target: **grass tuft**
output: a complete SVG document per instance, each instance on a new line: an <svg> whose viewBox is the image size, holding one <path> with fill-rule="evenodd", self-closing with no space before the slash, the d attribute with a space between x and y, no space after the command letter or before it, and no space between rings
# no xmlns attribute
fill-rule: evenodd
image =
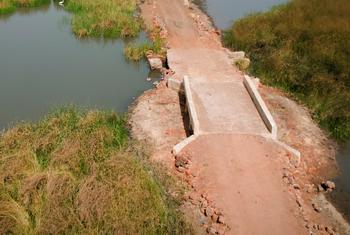
<svg viewBox="0 0 350 235"><path fill-rule="evenodd" d="M253 14L235 22L231 28L225 32L224 41L227 46L234 49L246 51L252 62L249 70L252 74L261 78L266 84L279 87L292 94L296 98L308 106L321 126L326 129L338 140L350 140L350 134L350 20L350 2L346 0L312 0L308 1L294 0L286 4L274 8L268 12Z"/></svg>
<svg viewBox="0 0 350 235"><path fill-rule="evenodd" d="M157 55L161 56L166 57L166 51L164 48L164 43L165 45L164 39L161 35L161 28L157 27L155 27L147 32L152 40L152 42L148 42L140 44L128 44L125 49L124 52L126 58L133 61L139 61L144 58L148 55Z"/></svg>
<svg viewBox="0 0 350 235"><path fill-rule="evenodd" d="M21 124L0 134L0 234L191 234L192 230L178 210L179 205L176 199L168 193L174 186L165 176L164 171L150 163L147 159L145 148L140 144L130 142L125 118L112 112L92 111L80 112L71 107L55 110L37 124Z"/></svg>
<svg viewBox="0 0 350 235"><path fill-rule="evenodd" d="M121 38L137 36L141 29L141 24L139 19L135 15L137 4L135 0L102 0L98 1L92 0L69 0L65 8L73 14L72 24L73 32L79 37L95 37L116 38L121 37Z"/></svg>

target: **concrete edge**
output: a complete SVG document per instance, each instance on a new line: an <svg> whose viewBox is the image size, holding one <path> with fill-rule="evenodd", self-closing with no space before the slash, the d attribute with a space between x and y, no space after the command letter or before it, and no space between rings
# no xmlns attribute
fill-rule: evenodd
<svg viewBox="0 0 350 235"><path fill-rule="evenodd" d="M240 135L255 136L264 138L271 141L287 151L293 155L294 159L292 159L294 164L296 168L297 167L300 165L301 159L301 154L299 151L292 147L280 141L273 138L272 137L271 135L262 134L258 134L246 132L229 133L217 132L201 132L201 136L208 135L232 135L232 134L236 135Z"/></svg>
<svg viewBox="0 0 350 235"><path fill-rule="evenodd" d="M170 77L169 79L168 77L167 84L168 88L169 88L176 91L184 91L183 82L177 79Z"/></svg>
<svg viewBox="0 0 350 235"><path fill-rule="evenodd" d="M191 135L191 136L183 140L174 146L172 152L175 156L179 154L184 148L192 142L197 139L198 135Z"/></svg>
<svg viewBox="0 0 350 235"><path fill-rule="evenodd" d="M243 83L252 99L259 113L267 128L270 132L271 134L273 139L277 139L277 126L271 114L261 96L256 87L254 83L249 76L245 75Z"/></svg>
<svg viewBox="0 0 350 235"><path fill-rule="evenodd" d="M196 111L195 106L193 99L192 92L190 88L190 85L188 76L185 75L184 78L184 86L186 98L188 109L190 120L190 121L194 135L196 135L200 134L199 125L199 121L198 116Z"/></svg>

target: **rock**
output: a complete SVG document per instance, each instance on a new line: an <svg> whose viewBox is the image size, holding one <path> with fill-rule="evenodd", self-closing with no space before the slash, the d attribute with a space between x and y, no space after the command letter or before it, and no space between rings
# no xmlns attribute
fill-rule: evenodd
<svg viewBox="0 0 350 235"><path fill-rule="evenodd" d="M260 79L255 77L254 79L253 77L253 81L256 87L259 87L260 85Z"/></svg>
<svg viewBox="0 0 350 235"><path fill-rule="evenodd" d="M317 188L318 192L323 192L324 190L324 188L320 185L318 185Z"/></svg>
<svg viewBox="0 0 350 235"><path fill-rule="evenodd" d="M313 184L309 184L305 186L306 190L307 193L311 193L315 192L314 185Z"/></svg>
<svg viewBox="0 0 350 235"><path fill-rule="evenodd" d="M158 81L157 81L153 82L153 84L157 89L160 84Z"/></svg>
<svg viewBox="0 0 350 235"><path fill-rule="evenodd" d="M296 202L299 207L302 207L303 201L301 197L302 196L296 195Z"/></svg>
<svg viewBox="0 0 350 235"><path fill-rule="evenodd" d="M218 223L225 224L225 220L224 216L220 215L218 218Z"/></svg>
<svg viewBox="0 0 350 235"><path fill-rule="evenodd" d="M183 167L180 166L176 168L178 172L183 173L184 173L186 169Z"/></svg>
<svg viewBox="0 0 350 235"><path fill-rule="evenodd" d="M218 227L217 230L217 234L221 235L225 234L225 233L227 229L224 225L222 225Z"/></svg>
<svg viewBox="0 0 350 235"><path fill-rule="evenodd" d="M325 226L325 230L328 234L332 235L337 233L336 232L335 229L327 226Z"/></svg>
<svg viewBox="0 0 350 235"><path fill-rule="evenodd" d="M212 208L208 207L205 209L205 215L210 218L214 213L214 210Z"/></svg>
<svg viewBox="0 0 350 235"><path fill-rule="evenodd" d="M187 167L186 166L189 162L187 158L181 155L177 156L175 158L175 166L177 167L181 167L179 166L183 167Z"/></svg>
<svg viewBox="0 0 350 235"><path fill-rule="evenodd" d="M163 64L161 58L154 56L150 56L148 57L147 57L149 64L152 70L161 70L163 68Z"/></svg>
<svg viewBox="0 0 350 235"><path fill-rule="evenodd" d="M217 233L216 229L210 226L210 228L209 226L206 230L208 234L216 234Z"/></svg>
<svg viewBox="0 0 350 235"><path fill-rule="evenodd" d="M187 6L189 9L190 5L189 0L184 0L184 4L186 8Z"/></svg>
<svg viewBox="0 0 350 235"><path fill-rule="evenodd" d="M237 61L237 60L244 59L245 57L245 52L243 51L238 51L234 52L228 51L228 55L230 59Z"/></svg>
<svg viewBox="0 0 350 235"><path fill-rule="evenodd" d="M322 211L321 206L320 208L317 204L313 203L312 202L312 206L316 212L321 212Z"/></svg>
<svg viewBox="0 0 350 235"><path fill-rule="evenodd" d="M215 223L218 222L218 218L219 216L215 214L213 214L211 218L213 219L211 220Z"/></svg>
<svg viewBox="0 0 350 235"><path fill-rule="evenodd" d="M201 202L201 206L202 208L206 208L208 206L208 202L207 201L202 199Z"/></svg>
<svg viewBox="0 0 350 235"><path fill-rule="evenodd" d="M331 181L325 181L327 182L322 182L321 185L325 191L330 192L334 190L335 188L335 183Z"/></svg>

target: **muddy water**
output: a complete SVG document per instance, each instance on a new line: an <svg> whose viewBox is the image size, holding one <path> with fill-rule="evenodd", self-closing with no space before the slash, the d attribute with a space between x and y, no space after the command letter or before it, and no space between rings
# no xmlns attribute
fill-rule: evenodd
<svg viewBox="0 0 350 235"><path fill-rule="evenodd" d="M146 63L133 64L124 60L123 49L125 42L119 40L115 41L93 40L77 40L71 32L69 14L56 4L51 4L46 6L32 10L20 11L10 16L0 18L0 130L7 127L12 123L21 120L34 121L43 116L52 107L69 104L88 107L95 107L115 110L121 112L125 111L134 98L147 89L152 88L152 83L145 80L150 72ZM146 40L142 36L138 40Z"/></svg>
<svg viewBox="0 0 350 235"><path fill-rule="evenodd" d="M344 215L348 222L350 222L350 141L346 144L341 145L339 150L337 154L337 160L340 170L340 174L338 178L334 179L334 181L336 184L336 190L332 193L328 197L332 202L335 207Z"/></svg>
<svg viewBox="0 0 350 235"><path fill-rule="evenodd" d="M265 11L269 9L274 5L284 3L288 0L193 0L197 4L213 18L215 25L221 29L226 29L230 27L233 21L238 19L248 14L255 12Z"/></svg>

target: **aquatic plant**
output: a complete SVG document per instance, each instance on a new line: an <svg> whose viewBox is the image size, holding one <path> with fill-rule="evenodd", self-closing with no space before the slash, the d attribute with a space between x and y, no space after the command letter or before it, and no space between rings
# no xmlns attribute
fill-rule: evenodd
<svg viewBox="0 0 350 235"><path fill-rule="evenodd" d="M148 34L152 41L151 42L139 43L131 43L126 46L124 50L125 57L130 60L134 61L138 61L144 58L149 54L157 54L157 55L165 57L166 55L166 51L164 48L165 40L161 35L161 30L158 26L148 30Z"/></svg>
<svg viewBox="0 0 350 235"><path fill-rule="evenodd" d="M71 107L55 110L43 120L36 124L22 123L8 130L0 135L0 234L187 234L192 232L179 211L177 201L167 193L174 185L161 168L156 167L146 159L147 152L143 145L132 143L129 138L125 117L119 116L112 112L92 111L80 112Z"/></svg>
<svg viewBox="0 0 350 235"><path fill-rule="evenodd" d="M315 119L336 138L340 140L350 139L350 23L350 2L346 0L312 0L308 1L294 0L284 5L278 6L267 12L249 15L234 23L232 27L224 33L224 41L227 46L234 49L246 51L252 62L250 69L250 73L261 78L263 82L269 85L279 87L290 93L297 99L308 106L312 112Z"/></svg>

